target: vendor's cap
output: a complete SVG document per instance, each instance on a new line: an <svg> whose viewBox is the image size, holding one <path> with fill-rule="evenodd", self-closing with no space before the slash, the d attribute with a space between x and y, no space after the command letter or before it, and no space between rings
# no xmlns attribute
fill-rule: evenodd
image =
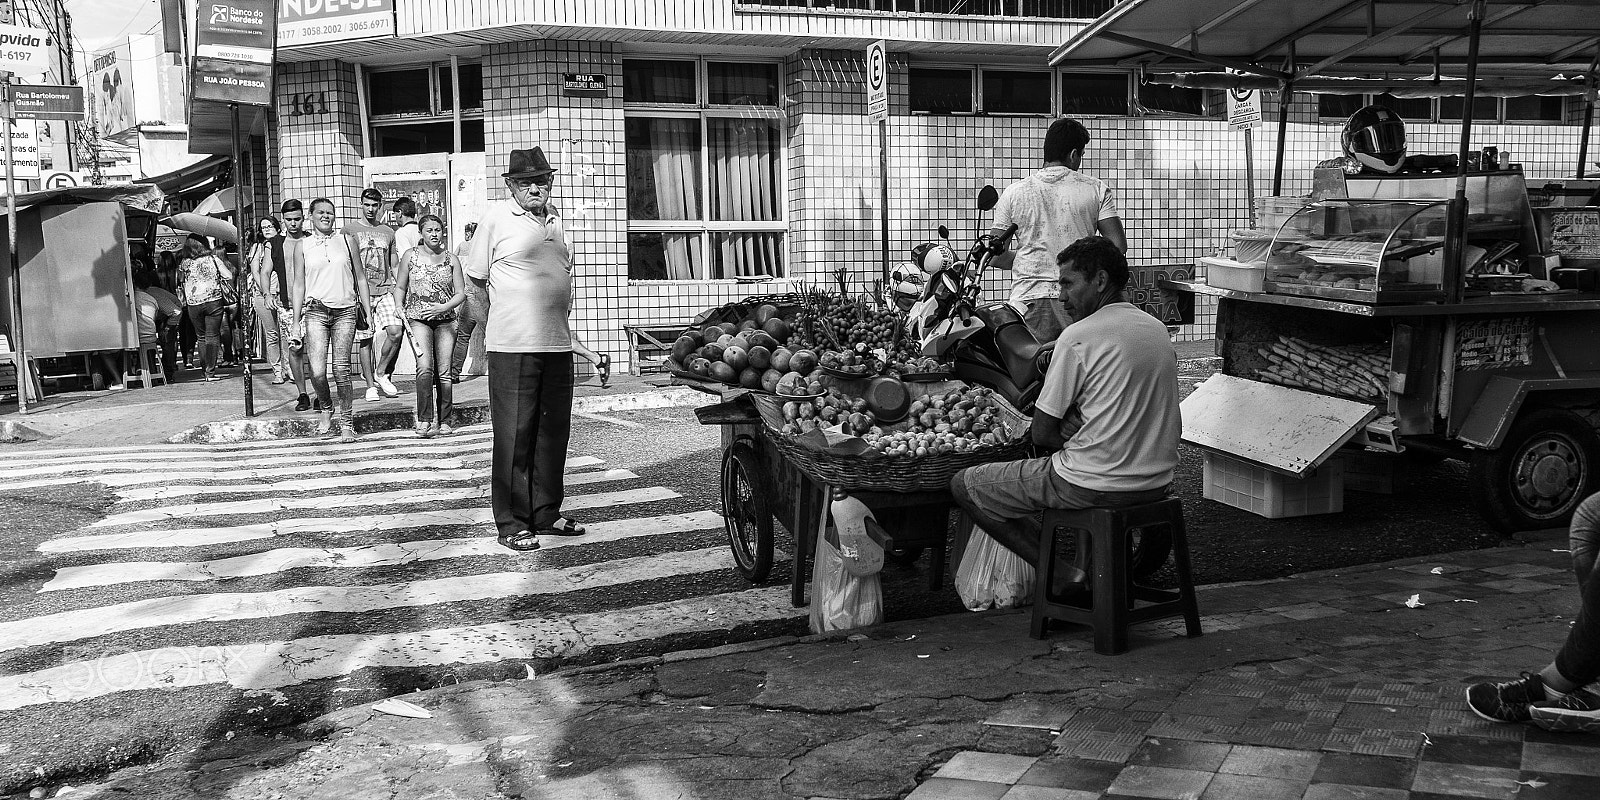
<svg viewBox="0 0 1600 800"><path fill-rule="evenodd" d="M557 172L551 165L540 147L536 146L530 149L522 150L513 150L510 157L508 170L501 175L505 178L516 178L535 177L552 174Z"/></svg>

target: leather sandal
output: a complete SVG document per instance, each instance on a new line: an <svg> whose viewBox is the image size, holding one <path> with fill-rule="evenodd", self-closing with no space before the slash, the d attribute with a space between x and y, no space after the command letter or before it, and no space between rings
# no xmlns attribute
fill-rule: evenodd
<svg viewBox="0 0 1600 800"><path fill-rule="evenodd" d="M580 536L586 534L586 529L582 526L573 521L563 517L548 527L539 528L537 533L544 535L569 536Z"/></svg>
<svg viewBox="0 0 1600 800"><path fill-rule="evenodd" d="M538 550L540 546L536 532L530 531L522 531L511 535L501 534L497 537L498 543L505 547L514 551L524 552Z"/></svg>

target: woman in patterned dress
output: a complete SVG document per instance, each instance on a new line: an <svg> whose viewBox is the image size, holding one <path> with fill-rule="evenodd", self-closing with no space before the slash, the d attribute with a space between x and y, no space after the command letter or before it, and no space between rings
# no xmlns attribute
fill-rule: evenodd
<svg viewBox="0 0 1600 800"><path fill-rule="evenodd" d="M394 296L406 321L417 365L416 388L416 431L423 438L452 433L448 422L453 409L453 388L446 372L450 364L456 336L456 309L466 301L465 280L460 261L444 247L445 227L439 216L429 214L420 219L422 242L402 256L402 268L398 270Z"/></svg>

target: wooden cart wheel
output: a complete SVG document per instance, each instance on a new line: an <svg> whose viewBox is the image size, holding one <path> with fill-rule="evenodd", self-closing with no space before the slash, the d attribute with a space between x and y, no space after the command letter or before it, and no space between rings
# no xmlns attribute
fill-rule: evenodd
<svg viewBox="0 0 1600 800"><path fill-rule="evenodd" d="M768 504L768 494L757 454L748 442L740 441L734 443L725 453L721 472L723 512L726 530L738 573L753 583L761 583L767 579L773 563L774 537L774 520Z"/></svg>
<svg viewBox="0 0 1600 800"><path fill-rule="evenodd" d="M1468 469L1475 505L1494 527L1502 533L1565 526L1579 503L1600 488L1600 436L1582 417L1563 409L1540 409L1522 414L1512 427L1500 449L1474 452Z"/></svg>

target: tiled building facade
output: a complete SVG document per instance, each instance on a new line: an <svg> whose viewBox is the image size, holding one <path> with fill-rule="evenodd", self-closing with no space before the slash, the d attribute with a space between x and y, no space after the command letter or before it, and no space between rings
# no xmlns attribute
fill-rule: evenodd
<svg viewBox="0 0 1600 800"><path fill-rule="evenodd" d="M1041 139L1054 114L920 113L911 109L910 73L915 68L990 66L1043 70L1048 51L1083 24L1057 21L1011 22L969 34L972 52L948 44L932 49L892 38L908 21L767 9L757 16L731 0L702 4L708 17L645 31L628 18L573 20L571 26L525 24L525 39L499 4L399 4L400 38L367 48L303 47L304 61L279 66L280 107L268 153L273 207L284 197L332 196L351 215L364 180L362 160L372 149L358 85L394 65L440 63L441 52L481 66L481 120L488 200L504 197L499 177L512 149L540 144L560 171L555 197L567 220L578 271L573 327L591 347L624 364L630 356L623 324L674 324L729 301L792 288L797 281L826 282L839 265L849 268L860 291L879 275L882 243L878 131L866 118L863 40L887 36L890 58L888 144L890 251L895 259L946 223L960 250L978 223L972 200L985 183L1002 188L1039 167ZM1117 193L1134 263L1192 269L1198 258L1229 246L1229 232L1248 224L1243 137L1218 117L1079 115L1094 136L1083 169L1107 181ZM779 129L777 219L753 223L755 233L726 233L708 218L692 233L639 216L639 182L662 179L662 159L630 158L630 145L650 123L643 116L702 118L708 135L727 118L758 132L773 124ZM773 65L778 76L773 104L759 107L694 103L662 109L627 101L630 62L659 60L695 63L698 89L721 61ZM1566 101L1563 124L1475 124L1474 142L1509 150L1532 178L1571 176L1577 147L1577 101ZM1298 94L1289 115L1283 194L1305 194L1315 162L1338 154L1338 122L1318 117L1316 98ZM782 281L742 283L716 264L717 246L741 238L780 242ZM693 275L640 275L637 248L656 235L663 241L701 237L683 251L700 253ZM1271 193L1277 98L1268 92L1262 103L1267 124L1254 133L1256 193ZM1455 123L1416 123L1409 126L1413 151L1455 152ZM562 87L565 76L603 75L605 91L572 92ZM1197 324L1180 330L1183 339L1210 338L1212 309L1202 301ZM708 207L715 201L717 165L696 164L708 178L699 198ZM818 37L806 31L825 23L855 34ZM708 137L694 157L719 159ZM995 277L987 298L1004 298L1003 277ZM527 3L555 15L560 3ZM980 24L955 19L949 32ZM997 31L1018 41L994 41Z"/></svg>

